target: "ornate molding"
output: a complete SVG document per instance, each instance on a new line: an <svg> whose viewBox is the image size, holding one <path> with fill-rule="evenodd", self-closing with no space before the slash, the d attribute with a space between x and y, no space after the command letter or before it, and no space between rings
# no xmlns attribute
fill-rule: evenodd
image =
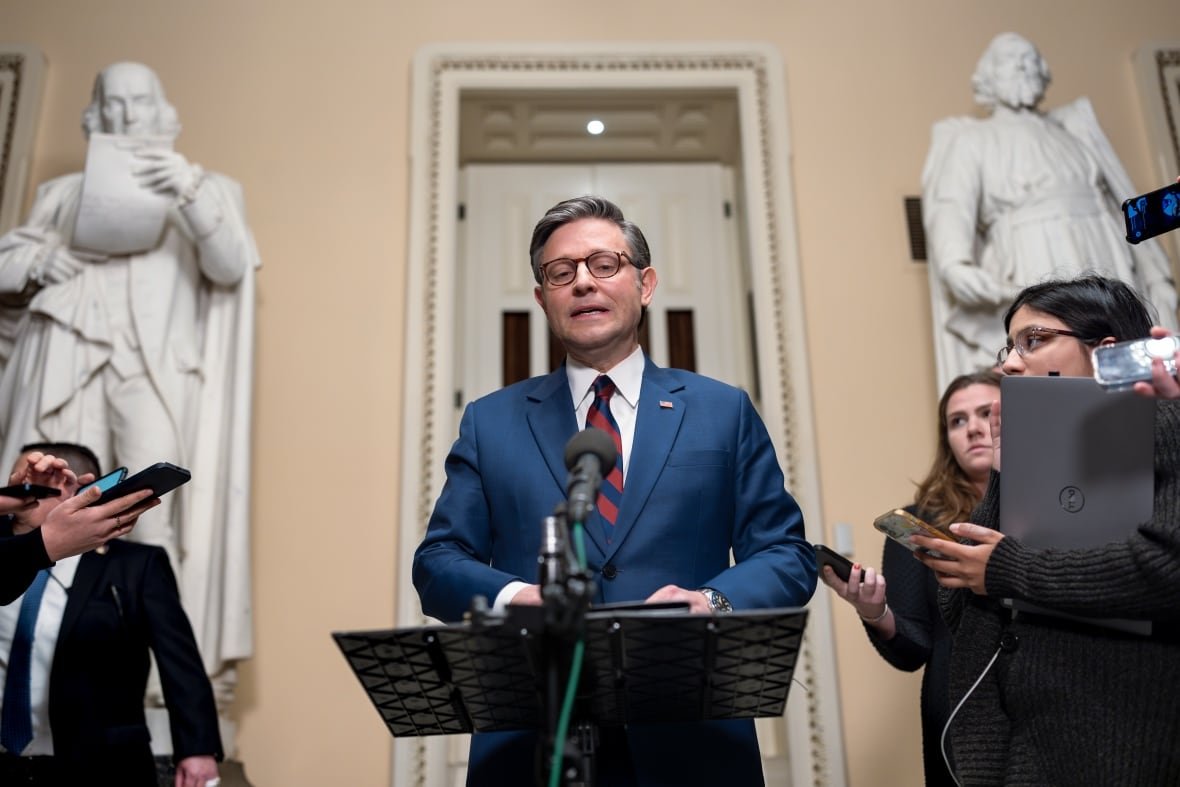
<svg viewBox="0 0 1180 787"><path fill-rule="evenodd" d="M529 44L514 48L479 45L428 47L415 58L411 203L412 208L407 303L406 445L413 447L404 457L399 597L408 593L414 603L399 601L399 625L420 625L423 621L408 581L409 555L422 537L441 482L443 458L451 439L452 348L443 346L454 322L454 304L444 299L452 283L454 222L450 207L457 181L457 124L459 95L463 90L555 87L607 89L681 89L726 87L738 91L740 123L752 125L757 149L744 153L744 200L750 226L747 238L754 267L759 361L762 381L761 408L771 434L775 435L788 484L811 518L820 516L816 453L812 433L799 271L789 182L782 66L776 53L763 46L702 44L685 46L571 45L558 54ZM816 659L816 643L830 650L831 634L827 603L817 596L795 677L807 688L803 723L808 728L789 735L795 746L806 740L806 751L792 751L792 772L798 784L840 784L844 782L842 742L835 705L834 659ZM437 743L421 740L400 743L394 763L395 783L443 784Z"/></svg>
<svg viewBox="0 0 1180 787"><path fill-rule="evenodd" d="M37 122L45 71L44 58L34 47L21 45L8 45L0 48L0 233L18 224L27 182L29 162Z"/></svg>

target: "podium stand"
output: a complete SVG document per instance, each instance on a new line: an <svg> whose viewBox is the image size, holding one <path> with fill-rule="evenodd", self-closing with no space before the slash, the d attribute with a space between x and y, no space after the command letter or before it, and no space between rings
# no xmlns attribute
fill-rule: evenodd
<svg viewBox="0 0 1180 787"><path fill-rule="evenodd" d="M784 710L807 615L805 608L773 609L713 616L632 607L625 610L591 609L585 613L585 658L574 719L577 724L607 726L780 716ZM544 727L544 620L542 607L508 606L506 614L478 614L468 623L387 630L333 633L334 638L393 737L539 729Z"/></svg>

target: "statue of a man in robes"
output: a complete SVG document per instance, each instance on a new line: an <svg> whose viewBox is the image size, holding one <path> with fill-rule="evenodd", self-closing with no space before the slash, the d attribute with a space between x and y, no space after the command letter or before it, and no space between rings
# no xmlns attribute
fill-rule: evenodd
<svg viewBox="0 0 1180 787"><path fill-rule="evenodd" d="M956 375L992 366L1005 341L1001 317L1017 291L1039 281L1091 272L1121 279L1136 288L1156 308L1161 325L1176 328L1177 297L1170 264L1161 247L1153 240L1134 246L1127 244L1119 204L1137 193L1102 130L1086 97L1045 114L1037 108L1050 81L1050 70L1034 45L1016 33L1003 33L990 42L973 75L975 100L993 111L987 119L951 118L936 122L923 174L923 212L927 246L939 391Z"/></svg>
<svg viewBox="0 0 1180 787"><path fill-rule="evenodd" d="M0 305L8 314L0 344L0 466L9 466L24 442L69 441L91 446L107 469L125 465L132 474L161 460L191 468L193 481L162 498L163 504L141 519L131 538L166 547L179 577L182 597L221 706L232 698L236 662L252 654L249 530L249 483L254 284L258 255L246 223L240 186L232 179L204 170L170 148L180 125L155 73L145 65L124 62L106 67L96 78L92 101L83 114L83 128L91 143L86 172L66 175L40 185L27 222L0 238ZM145 219L125 202L143 197L158 199L159 222L128 249L115 242ZM105 168L94 166L96 137L107 142ZM110 184L122 178L132 184L121 193ZM88 239L83 247L75 236L85 230ZM120 154L130 162L120 171Z"/></svg>

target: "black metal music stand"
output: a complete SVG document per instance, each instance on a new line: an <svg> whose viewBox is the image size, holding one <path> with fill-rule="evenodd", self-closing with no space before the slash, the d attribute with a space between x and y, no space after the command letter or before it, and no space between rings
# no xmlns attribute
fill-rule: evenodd
<svg viewBox="0 0 1180 787"><path fill-rule="evenodd" d="M654 610L591 610L585 614L586 651L574 724L589 727L779 716L783 713L807 616L805 608L773 609L713 616ZM469 623L332 634L393 737L538 729L544 726L543 610L539 607L509 606L505 614L477 613Z"/></svg>

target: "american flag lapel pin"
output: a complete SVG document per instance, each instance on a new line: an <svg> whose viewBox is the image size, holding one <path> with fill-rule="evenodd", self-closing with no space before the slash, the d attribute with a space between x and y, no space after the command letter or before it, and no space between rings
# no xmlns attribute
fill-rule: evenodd
<svg viewBox="0 0 1180 787"><path fill-rule="evenodd" d="M673 409L673 402L666 400L659 400L659 407L662 409Z"/></svg>

